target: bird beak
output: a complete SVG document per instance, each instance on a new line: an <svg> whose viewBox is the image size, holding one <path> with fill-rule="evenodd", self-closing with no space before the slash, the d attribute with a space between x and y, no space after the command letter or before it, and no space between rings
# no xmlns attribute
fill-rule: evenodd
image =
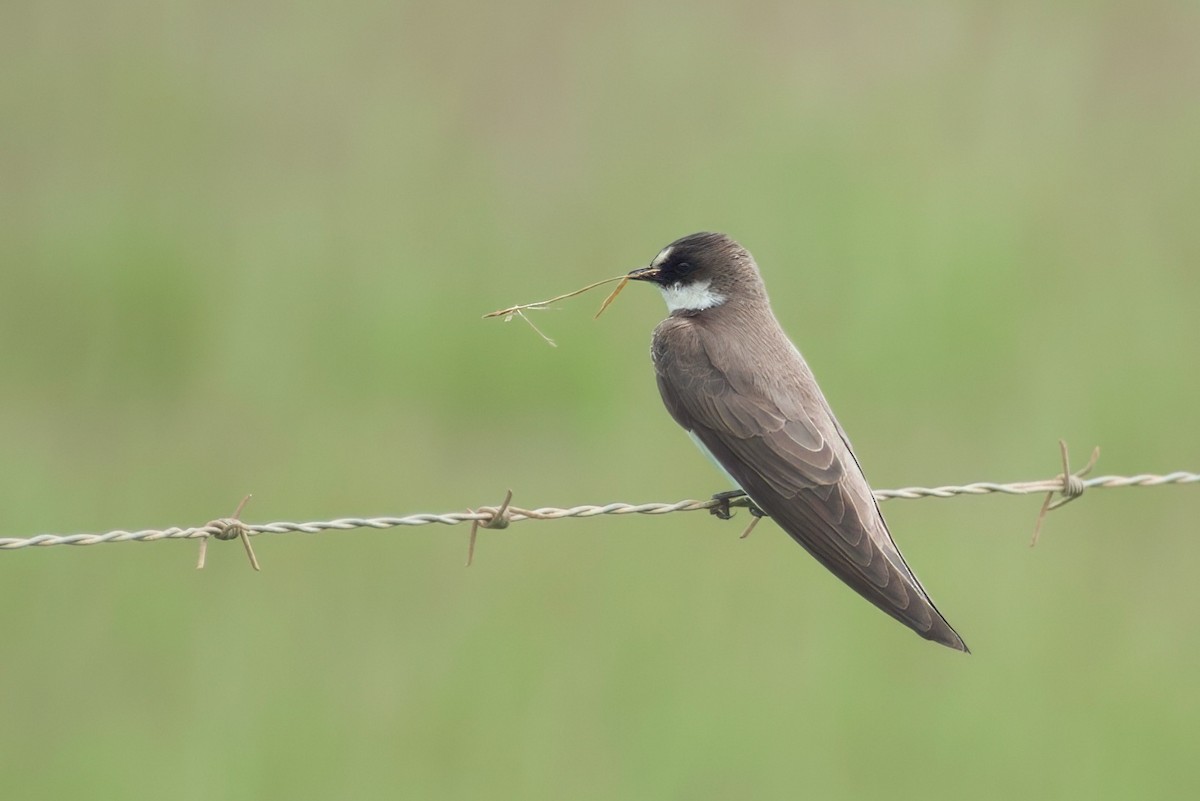
<svg viewBox="0 0 1200 801"><path fill-rule="evenodd" d="M660 273L657 267L650 266L634 269L628 274L628 278L632 280L641 280L643 281L656 279Z"/></svg>

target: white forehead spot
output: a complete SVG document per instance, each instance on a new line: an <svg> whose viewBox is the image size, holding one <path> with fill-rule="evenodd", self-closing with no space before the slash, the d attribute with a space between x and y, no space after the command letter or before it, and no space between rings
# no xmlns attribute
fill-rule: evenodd
<svg viewBox="0 0 1200 801"><path fill-rule="evenodd" d="M651 267L657 268L662 266L669 258L674 247L669 246L662 250L651 263Z"/></svg>
<svg viewBox="0 0 1200 801"><path fill-rule="evenodd" d="M693 311L700 311L717 306L725 302L726 296L711 290L709 280L702 280L686 284L677 283L660 288L669 311L673 312L678 310Z"/></svg>

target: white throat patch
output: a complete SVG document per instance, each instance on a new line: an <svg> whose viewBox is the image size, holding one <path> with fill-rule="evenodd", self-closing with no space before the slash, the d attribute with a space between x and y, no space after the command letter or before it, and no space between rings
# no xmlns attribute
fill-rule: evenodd
<svg viewBox="0 0 1200 801"><path fill-rule="evenodd" d="M725 296L710 289L710 280L701 280L684 285L679 283L659 287L669 311L673 312L678 310L693 311L699 311L715 307L725 302Z"/></svg>

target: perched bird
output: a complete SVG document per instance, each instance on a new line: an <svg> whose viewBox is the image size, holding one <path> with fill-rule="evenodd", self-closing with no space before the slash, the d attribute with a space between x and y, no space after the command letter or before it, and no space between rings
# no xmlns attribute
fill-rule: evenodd
<svg viewBox="0 0 1200 801"><path fill-rule="evenodd" d="M934 605L894 543L851 446L799 351L783 332L772 311L758 267L749 252L729 237L718 233L697 233L677 240L659 252L649 266L632 271L628 278L655 284L661 290L670 314L654 330L651 350L660 393L670 414L741 490L713 497L747 494L752 511L768 516L831 572L872 603L925 638L964 652L967 646Z"/></svg>

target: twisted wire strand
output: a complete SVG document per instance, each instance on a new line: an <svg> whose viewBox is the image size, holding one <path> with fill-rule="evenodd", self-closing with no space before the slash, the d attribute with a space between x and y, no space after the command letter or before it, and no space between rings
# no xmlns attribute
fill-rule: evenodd
<svg viewBox="0 0 1200 801"><path fill-rule="evenodd" d="M424 513L398 517L346 518L316 522L281 522L254 524L227 519L215 521L200 527L111 531L103 534L41 535L24 538L0 538L0 550L67 545L81 546L117 542L150 542L174 539L231 539L230 526L235 523L249 536L271 533L316 533L330 530L377 529L434 524L454 525L470 522L486 528L501 528L511 522L526 520L552 520L575 517L585 518L603 515L655 515L711 509L721 503L716 500L689 500L668 503L584 505L567 508L546 507L527 509L509 505L442 514ZM1199 483L1200 474L1178 471L1164 475L1104 476L1085 479L1067 472L1052 479L1011 483L978 482L959 486L917 487L874 491L877 500L932 498L945 498L961 495L1062 493L1065 499L1076 497L1088 488L1142 487ZM732 506L746 505L734 499Z"/></svg>

